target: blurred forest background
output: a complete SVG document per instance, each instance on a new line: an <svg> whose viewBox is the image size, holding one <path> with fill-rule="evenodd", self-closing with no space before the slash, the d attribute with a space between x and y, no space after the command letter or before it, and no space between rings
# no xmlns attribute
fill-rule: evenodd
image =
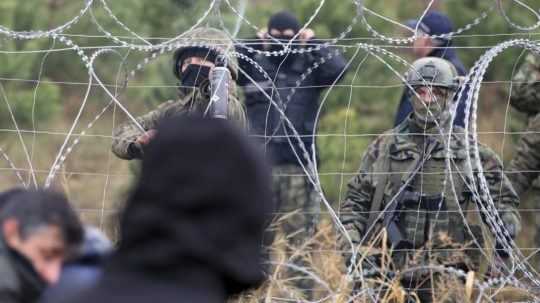
<svg viewBox="0 0 540 303"><path fill-rule="evenodd" d="M24 180L30 180L28 163L22 149L20 140L25 141L38 181L42 184L80 108L89 78L87 70L75 51L55 39L15 40L0 35L0 146L14 163ZM331 89L323 104L323 114L318 127L318 144L321 160L319 171L325 194L336 209L343 198L348 180L356 171L361 156L366 147L378 134L391 127L402 88L401 82L388 66L363 50L357 51L356 43L360 42L378 45L412 62L408 45L392 45L376 39L358 21L347 36L337 43L351 63L349 73L339 85ZM87 124L93 121L110 101L102 89L94 86L80 121L75 129L75 134L86 132L67 160L56 179L55 186L62 187L77 205L86 220L108 227L132 179L132 172L127 162L117 159L110 153L111 129L127 117L115 106L109 106L88 131ZM510 80L515 66L521 62L523 49L511 49L498 56L489 68L480 97L479 127L483 141L494 148L507 164L512 155L517 136L511 133L524 130L526 118L508 107ZM133 31L155 44L184 32L197 22L210 5L211 0L166 0L148 1L116 0L107 2L114 14ZM99 1L95 1L92 11L64 34L75 41L89 55L103 47L112 47L118 52L100 57L95 64L96 72L112 91L119 90L127 71L131 71L149 54L127 49L105 38L97 25L128 42L141 43L112 20ZM489 10L497 1L450 0L436 2L433 6L450 15L457 29L469 24L484 11L489 15L478 25L454 38L454 45L466 66L470 68L481 55L496 44L515 37L537 39L540 31L520 32L508 24L497 10ZM65 23L78 14L85 2L81 0L1 0L0 5L0 25L18 31L54 28ZM175 80L172 74L170 54L166 53L135 76L118 98L135 116L141 114L176 95ZM305 23L321 4L321 0L247 0L244 17L257 27L265 27L270 14L287 8L298 16ZM353 1L326 1L310 26L319 38L326 39L336 37L350 26L357 10ZM386 18L400 22L419 17L429 1L417 0L365 0L366 7ZM224 0L219 10L214 10L201 24L215 27L227 27L232 33L239 19ZM531 25L537 22L533 14L511 1L502 1L503 8L513 21L521 25ZM394 24L369 12L366 19L380 33L395 37L410 35ZM0 157L0 190L20 183L13 169ZM525 210L538 207L531 202L523 204L523 216L530 224L539 213ZM243 21L237 38L253 38L256 31ZM406 67L388 58L387 64L402 73ZM16 121L23 134L20 139L7 104L11 107ZM540 0L522 1L539 10ZM528 228L520 242L532 236L532 228ZM237 8L242 1L229 0Z"/></svg>

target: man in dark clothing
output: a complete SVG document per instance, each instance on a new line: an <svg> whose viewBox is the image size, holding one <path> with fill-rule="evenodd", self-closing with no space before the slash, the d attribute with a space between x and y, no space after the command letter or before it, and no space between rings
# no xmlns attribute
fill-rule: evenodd
<svg viewBox="0 0 540 303"><path fill-rule="evenodd" d="M2 208L0 212L0 303L29 303L36 302L47 285L55 283L58 279L62 263L80 243L82 236L82 230L80 222L76 214L63 195L53 192L42 190L33 191L17 190Z"/></svg>
<svg viewBox="0 0 540 303"><path fill-rule="evenodd" d="M453 32L453 26L451 20L445 15L436 11L430 11L420 20L409 20L405 24L412 29L418 29L418 35L414 42L412 47L414 55L417 59L425 57L437 57L442 58L452 63L456 69L460 78L466 74L466 70L462 62L461 62L452 46L452 41L447 38L431 38L430 36L447 34ZM398 108L395 119L394 126L398 125L406 119L413 110L410 100L411 97L410 88L405 87ZM464 128L465 114L465 100L466 94L463 95L457 107L456 117L453 124Z"/></svg>
<svg viewBox="0 0 540 303"><path fill-rule="evenodd" d="M142 170L137 185L129 197L120 219L120 236L118 250L112 254L100 279L95 286L76 297L57 301L82 303L93 302L167 303L172 302L195 302L202 303L225 302L227 297L259 284L264 278L262 264L262 243L265 224L273 210L271 198L270 173L254 148L234 125L228 120L185 116L181 117L176 116L159 124L156 137L148 144L142 163Z"/></svg>
<svg viewBox="0 0 540 303"><path fill-rule="evenodd" d="M289 41L296 35L299 37L291 42L291 49L297 49L316 46L322 42L314 38L314 31L307 29L300 32L300 24L296 17L287 12L281 12L274 15L269 21L268 30L258 33L257 42L237 46L237 50L255 61L268 75L270 79L266 78L256 67L246 60L240 59L239 66L251 79L247 77L244 73L240 73L238 83L244 88L248 118L252 135L262 136L262 141L267 143L267 149L273 165L285 165L289 164L298 165L298 160L293 151L286 136L290 137L300 158L304 163L303 154L294 138L291 130L285 123L284 119L264 94L265 91L279 105L300 135L310 156L313 139L316 116L319 106L319 98L324 89L338 81L345 72L346 62L342 56L337 50L327 47L301 54L288 53L278 56L269 56L255 52L249 52L249 48L253 48L259 51L282 51ZM303 73L307 78L302 79ZM312 72L307 72L310 67Z"/></svg>
<svg viewBox="0 0 540 303"><path fill-rule="evenodd" d="M254 43L237 45L237 51L254 61L240 58L239 84L244 88L246 109L251 133L264 146L267 156L271 161L273 169L273 184L274 198L281 214L285 215L278 227L287 237L290 247L299 247L313 236L320 212L320 198L307 176L300 163L306 165L313 156L313 145L316 132L315 128L321 93L328 87L338 82L345 73L346 61L336 49L329 47L322 47L308 52L294 53L303 49L320 47L321 41L316 39L314 32L310 29L301 30L301 25L297 18L289 12L283 11L272 16L268 23L268 28L258 33ZM300 137L307 154L303 150L292 129L285 119L289 120ZM263 52L274 52L273 56L268 56ZM281 114L278 108L285 113L286 118ZM298 287L307 288L312 286L304 285ZM257 65L267 74L261 73ZM284 52L279 56L276 52Z"/></svg>

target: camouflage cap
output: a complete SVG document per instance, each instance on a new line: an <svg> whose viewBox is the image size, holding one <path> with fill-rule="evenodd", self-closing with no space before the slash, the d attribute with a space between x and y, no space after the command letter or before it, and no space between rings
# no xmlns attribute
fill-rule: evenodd
<svg viewBox="0 0 540 303"><path fill-rule="evenodd" d="M230 54L235 51L234 43L226 33L217 29L204 27L206 28L197 28L187 33L183 38L184 42L190 45L179 47L174 54L174 74L180 79L179 70L179 59L183 58L185 53L195 49L207 49L211 52L215 52L215 54L210 57L216 57L216 55L225 55L227 61L227 65L231 73L232 79L237 79L238 73L238 62L236 58Z"/></svg>

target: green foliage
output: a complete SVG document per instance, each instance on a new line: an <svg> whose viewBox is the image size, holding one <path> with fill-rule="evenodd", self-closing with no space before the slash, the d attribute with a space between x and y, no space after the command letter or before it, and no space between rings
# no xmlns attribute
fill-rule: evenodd
<svg viewBox="0 0 540 303"><path fill-rule="evenodd" d="M324 188L331 202L340 200L344 182L357 169L362 153L375 136L392 126L394 112L402 91L400 76L406 67L387 56L357 48L357 42L376 44L410 62L412 58L408 52L389 45L373 36L359 20L348 35L337 43L350 61L349 72L338 87L333 88L324 101L323 114L318 127L321 163L320 170ZM211 0L109 1L106 2L120 21L142 37L153 37L152 43L164 41L190 28L208 8ZM71 19L84 5L84 1L48 0L1 0L0 5L0 24L12 29L25 30L53 28ZM130 84L156 86L127 90L120 98L129 108L150 107L175 96L176 90L172 87L177 81L173 76L169 52L139 73ZM454 45L462 48L457 51L468 68L490 47L513 36L485 35L489 33L516 33L497 11L493 11L481 24L455 38ZM320 4L321 0L248 0L245 18L258 28L265 28L270 15L285 8L298 15L302 22L308 21ZM336 37L348 28L356 14L354 1L332 1L326 0L318 15L309 26L319 38ZM80 105L81 86L58 86L42 83L38 89L35 111L36 120L44 124L60 112L60 104L68 108ZM74 51L50 53L45 62L42 76L53 81L88 82L87 71ZM16 54L0 54L1 77L8 78L36 79L45 53ZM116 83L119 69L130 71L148 55L117 47L118 54L102 56L95 63L96 71L105 83ZM379 0L365 0L366 7L387 18L400 22L420 16L429 1ZM440 8L449 14L458 29L471 22L492 5L494 1L439 1ZM29 126L35 85L20 83L2 82L20 123ZM68 32L77 44L85 46L116 46L111 40L89 35L103 35L95 26L91 17L87 15ZM507 51L494 61L484 80L508 80L521 50L516 49ZM92 13L103 28L125 41L140 44L144 43L114 22L97 0L93 6ZM1 39L0 44L2 51L49 49L54 42L56 47L66 47L57 41L45 39L28 41ZM223 25L231 32L239 20L225 2L220 1L220 14L225 20L221 23L215 10L200 24L219 27ZM395 37L406 37L403 29L378 16L365 12L368 23L380 33ZM534 15L509 0L502 4L512 21L525 26L534 24ZM256 30L243 22L238 38L253 38ZM494 100L497 106L505 106L505 87L499 87L501 99ZM11 125L0 103L0 117L3 125ZM515 118L510 127L514 130L521 126ZM92 94L92 98L106 98L105 94ZM242 0L229 0L237 8ZM120 66L121 56L127 56L125 64ZM524 2L537 6L537 0ZM90 56L96 49L84 51Z"/></svg>
<svg viewBox="0 0 540 303"><path fill-rule="evenodd" d="M39 85L34 94L34 89L29 86L16 84L6 86L5 90L12 93L6 93L7 100L18 125L21 129L32 129L35 125L36 129L40 123L50 121L62 110L62 99L59 87L53 84L47 84L48 79L41 79L45 82ZM0 106L0 126L8 128L14 128L13 120L4 99Z"/></svg>
<svg viewBox="0 0 540 303"><path fill-rule="evenodd" d="M26 129L36 126L41 122L48 122L61 111L61 90L56 84L40 83L34 96L35 83L8 81L2 81L2 94L0 98L0 126L6 128L14 128L13 120L8 107L8 103L19 127ZM33 40L29 41L6 39L2 39L0 43L2 50L7 52L0 55L1 77L8 79L35 79L41 64L42 55L16 54L15 51L21 51L43 48L44 41ZM2 25L15 30L23 31L33 29L46 27L45 21L48 13L41 14L42 19L37 17L40 12L47 12L46 7L35 1L8 1L2 1L0 8ZM42 78L41 80L46 82L52 79Z"/></svg>

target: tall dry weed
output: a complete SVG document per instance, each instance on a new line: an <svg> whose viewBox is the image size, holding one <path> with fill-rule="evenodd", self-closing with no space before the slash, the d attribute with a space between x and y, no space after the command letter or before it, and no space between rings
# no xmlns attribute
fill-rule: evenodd
<svg viewBox="0 0 540 303"><path fill-rule="evenodd" d="M300 247L294 248L290 246L285 235L277 233L270 251L271 258L268 278L262 286L233 299L228 303L311 302L360 303L371 302L405 303L414 300L421 302L418 294L420 289L407 289L403 282L404 273L415 271L414 264L391 275L384 274L394 270L391 260L391 251L386 248L377 249L375 244L369 248L381 256L385 263L380 265L385 269L363 279L363 283L347 274L347 270L342 252L338 250L338 238L331 222L322 221L315 236ZM489 288L481 287L487 278L476 272L464 273L454 269L447 270L435 263L422 269L418 266L417 270L427 271L431 281L430 291L434 302L533 302L540 297L540 293L534 293L528 288L522 288L510 285L496 284ZM295 274L302 279L311 279L314 283L313 289L299 289L294 285ZM299 256L306 268L296 268L297 262L292 261ZM383 242L385 238L381 233L376 240ZM455 250L460 244L450 244ZM370 252L365 250L359 250L369 255Z"/></svg>

